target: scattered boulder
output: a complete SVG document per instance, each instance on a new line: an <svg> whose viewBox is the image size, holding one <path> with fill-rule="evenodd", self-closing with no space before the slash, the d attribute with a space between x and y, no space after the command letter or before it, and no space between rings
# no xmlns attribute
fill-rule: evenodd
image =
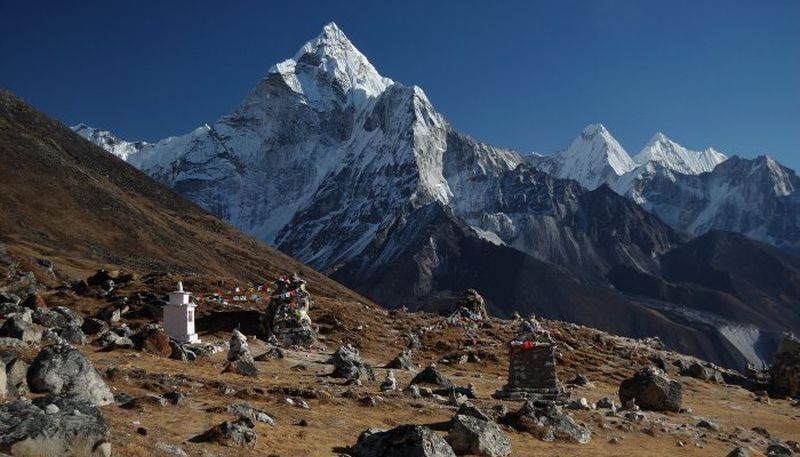
<svg viewBox="0 0 800 457"><path fill-rule="evenodd" d="M570 416L564 413L560 407L554 402L541 400L534 401L528 400L518 411L508 414L503 418L503 422L520 431L530 433L545 441L562 440L582 444L588 443L591 439L591 430L582 425L576 424Z"/></svg>
<svg viewBox="0 0 800 457"><path fill-rule="evenodd" d="M7 378L6 367L4 362L0 360L0 399L5 398L8 394L8 383Z"/></svg>
<svg viewBox="0 0 800 457"><path fill-rule="evenodd" d="M782 443L778 442L772 442L767 448L767 457L790 457L794 454L792 449L788 446Z"/></svg>
<svg viewBox="0 0 800 457"><path fill-rule="evenodd" d="M723 383L724 381L723 377L720 371L712 367L704 365L696 361L693 362L687 367L681 371L681 375L712 382L719 383Z"/></svg>
<svg viewBox="0 0 800 457"><path fill-rule="evenodd" d="M188 454L184 450L184 449L177 445L161 442L155 444L155 448L160 452L168 456L175 457L188 457Z"/></svg>
<svg viewBox="0 0 800 457"><path fill-rule="evenodd" d="M749 447L737 447L730 452L726 457L765 457L764 454L759 451Z"/></svg>
<svg viewBox="0 0 800 457"><path fill-rule="evenodd" d="M467 416L473 417L479 420L486 421L491 421L492 419L471 402L465 400L460 406L456 414L458 415Z"/></svg>
<svg viewBox="0 0 800 457"><path fill-rule="evenodd" d="M270 348L266 351L258 356L255 357L254 360L259 361L267 361L275 359L285 359L285 352L281 348L274 346L270 346Z"/></svg>
<svg viewBox="0 0 800 457"><path fill-rule="evenodd" d="M145 395L143 396L133 398L121 404L120 408L131 410L143 410L147 406L151 406L160 408L167 406L168 402L165 398L157 395Z"/></svg>
<svg viewBox="0 0 800 457"><path fill-rule="evenodd" d="M388 363L386 364L385 368L394 369L413 371L415 367L411 360L411 352L408 350L404 350Z"/></svg>
<svg viewBox="0 0 800 457"><path fill-rule="evenodd" d="M604 397L598 401L596 405L597 408L602 409L609 409L616 410L618 406L613 400L607 397Z"/></svg>
<svg viewBox="0 0 800 457"><path fill-rule="evenodd" d="M631 378L622 381L619 390L619 395L622 405L634 399L637 405L643 409L655 411L680 411L682 402L682 387L680 383L669 379L663 371L653 366L649 366L642 369Z"/></svg>
<svg viewBox="0 0 800 457"><path fill-rule="evenodd" d="M231 404L226 406L226 411L241 417L247 418L254 422L258 422L274 426L276 421L265 411L255 408L247 403L238 403L236 404Z"/></svg>
<svg viewBox="0 0 800 457"><path fill-rule="evenodd" d="M410 382L410 384L422 384L433 385L448 389L454 386L452 382L445 376L439 372L435 364L430 364L422 371L415 376Z"/></svg>
<svg viewBox="0 0 800 457"><path fill-rule="evenodd" d="M86 337L79 326L69 325L61 328L53 329L53 332L62 339L68 343L75 345L85 345L87 341Z"/></svg>
<svg viewBox="0 0 800 457"><path fill-rule="evenodd" d="M795 397L800 396L800 340L793 335L786 335L780 344L777 351L774 356L773 366L770 369L770 386L777 394Z"/></svg>
<svg viewBox="0 0 800 457"><path fill-rule="evenodd" d="M43 456L66 457L76 456L107 457L111 456L110 430L98 408L81 397L60 395L49 395L30 402L19 400L0 406L0 448L18 457L39 457Z"/></svg>
<svg viewBox="0 0 800 457"><path fill-rule="evenodd" d="M67 345L53 345L43 348L38 354L27 372L27 382L31 391L39 393L73 394L98 406L110 404L114 401L113 395L99 374L88 360L74 347Z"/></svg>
<svg viewBox="0 0 800 457"><path fill-rule="evenodd" d="M567 384L575 386L588 386L592 385L591 381L584 375L581 373L577 373L573 379L569 381L567 381Z"/></svg>
<svg viewBox="0 0 800 457"><path fill-rule="evenodd" d="M34 293L27 296L25 300L21 304L21 306L34 310L37 309L46 309L47 305L44 299L39 293Z"/></svg>
<svg viewBox="0 0 800 457"><path fill-rule="evenodd" d="M84 319L81 329L86 335L96 335L101 334L109 330L109 326L106 322L96 318L92 317Z"/></svg>
<svg viewBox="0 0 800 457"><path fill-rule="evenodd" d="M455 457L455 453L448 443L428 428L420 425L403 425L388 431L369 430L361 434L357 443L350 450L354 457Z"/></svg>
<svg viewBox="0 0 800 457"><path fill-rule="evenodd" d="M28 366L19 356L19 354L11 353L6 353L4 358L6 382L6 390L8 398L14 398L22 396L29 392L26 377Z"/></svg>
<svg viewBox="0 0 800 457"><path fill-rule="evenodd" d="M0 292L0 304L4 304L9 303L16 306L20 304L22 300L18 295L6 292Z"/></svg>
<svg viewBox="0 0 800 457"><path fill-rule="evenodd" d="M447 440L456 454L460 455L464 454L477 455L488 457L505 457L511 453L511 442L494 422L465 415L456 415L452 421Z"/></svg>
<svg viewBox="0 0 800 457"><path fill-rule="evenodd" d="M168 357L172 354L172 349L169 337L160 325L154 324L150 324L135 334L130 337L130 339L138 350L145 352Z"/></svg>
<svg viewBox="0 0 800 457"><path fill-rule="evenodd" d="M31 313L29 310L23 313L10 315L0 328L0 336L14 338L18 339L25 343L37 343L41 341L45 328L32 322Z"/></svg>
<svg viewBox="0 0 800 457"><path fill-rule="evenodd" d="M247 418L240 418L235 421L227 421L213 427L205 432L188 440L195 443L212 442L225 446L230 446L251 447L255 446L257 436L254 429L255 425L254 422Z"/></svg>
<svg viewBox="0 0 800 457"><path fill-rule="evenodd" d="M246 376L255 377L259 373L248 345L246 336L237 330L233 330L230 342L230 348L226 360L223 372L231 372Z"/></svg>
<svg viewBox="0 0 800 457"><path fill-rule="evenodd" d="M375 376L373 371L360 357L359 351L348 343L347 345L339 347L333 355L331 361L334 366L333 377L342 378L350 381L361 380L374 380Z"/></svg>

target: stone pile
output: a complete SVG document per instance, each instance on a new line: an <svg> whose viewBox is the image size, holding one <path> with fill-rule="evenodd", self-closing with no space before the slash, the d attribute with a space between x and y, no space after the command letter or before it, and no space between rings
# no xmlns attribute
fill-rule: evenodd
<svg viewBox="0 0 800 457"><path fill-rule="evenodd" d="M257 376L258 370L248 345L246 336L237 330L233 330L230 341L230 347L227 356L223 372L232 372L247 376L253 377Z"/></svg>
<svg viewBox="0 0 800 457"><path fill-rule="evenodd" d="M275 282L267 311L261 318L261 328L265 335L276 340L281 344L289 346L297 346L308 347L317 341L317 335L308 313L312 306L311 296L306 289L306 281L295 274L290 277L284 276Z"/></svg>
<svg viewBox="0 0 800 457"><path fill-rule="evenodd" d="M349 381L364 380L374 380L375 376L373 370L361 358L358 350L348 343L347 345L338 348L331 358L331 362L334 366L334 370L332 376L338 378L343 378Z"/></svg>
<svg viewBox="0 0 800 457"><path fill-rule="evenodd" d="M494 394L495 398L515 400L528 399L563 400L567 396L557 378L555 352L556 344L549 332L541 327L537 321L533 320L523 321L516 336L509 344L510 352L510 361L508 375L508 383Z"/></svg>
<svg viewBox="0 0 800 457"><path fill-rule="evenodd" d="M787 335L781 342L775 355L773 364L770 370L770 386L773 391L781 395L796 397L800 396L800 340L793 335Z"/></svg>

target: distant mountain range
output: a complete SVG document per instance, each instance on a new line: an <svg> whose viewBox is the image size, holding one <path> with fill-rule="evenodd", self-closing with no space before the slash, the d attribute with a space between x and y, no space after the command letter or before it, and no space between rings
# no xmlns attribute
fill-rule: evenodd
<svg viewBox="0 0 800 457"><path fill-rule="evenodd" d="M466 287L478 287L496 313L533 312L635 336L659 335L672 346L731 366L760 361L769 354L768 335L784 330L800 330L800 304L787 282L767 286L765 282L751 281L742 289L705 280L707 271L735 279L741 265L717 264L676 277L665 270L664 260L685 252L682 262L702 261L690 238L714 230L736 231L792 251L799 243L794 173L769 159L727 158L716 150L689 151L659 133L632 159L602 125L589 125L567 149L550 156L530 156L480 143L453 129L417 86L408 87L381 76L335 24L329 24L291 59L275 65L233 112L186 135L150 143L128 142L82 124L73 130L187 197L220 218L388 306L432 307ZM795 258L741 236L736 242L715 245L721 253L742 247L770 254L762 257L777 274L792 278ZM636 289L637 278L652 278L653 288ZM725 306L736 306L739 312L719 313ZM683 298L705 292L704 301ZM757 293L760 303L748 301ZM720 232L722 240L734 235Z"/></svg>

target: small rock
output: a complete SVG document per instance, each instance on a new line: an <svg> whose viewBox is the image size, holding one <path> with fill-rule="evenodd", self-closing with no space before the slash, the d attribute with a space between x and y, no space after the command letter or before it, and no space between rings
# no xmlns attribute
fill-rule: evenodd
<svg viewBox="0 0 800 457"><path fill-rule="evenodd" d="M205 432L188 440L195 443L204 442L213 442L225 446L230 446L232 445L244 447L254 447L257 439L257 436L254 430L255 424L249 419L245 418L241 418L231 422L227 421L213 427Z"/></svg>
<svg viewBox="0 0 800 457"><path fill-rule="evenodd" d="M424 384L433 385L450 389L454 384L446 377L438 371L435 364L431 364L419 373L411 380L410 384Z"/></svg>

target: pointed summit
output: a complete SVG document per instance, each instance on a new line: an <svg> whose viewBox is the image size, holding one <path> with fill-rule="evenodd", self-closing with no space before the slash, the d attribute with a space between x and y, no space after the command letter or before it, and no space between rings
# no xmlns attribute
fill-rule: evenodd
<svg viewBox="0 0 800 457"><path fill-rule="evenodd" d="M549 156L538 158L533 157L530 159L535 166L559 178L567 178L576 180L589 189L594 189L605 183L614 183L618 177L633 169L636 165L624 149L609 132L604 125L597 123L586 126L578 137L566 149Z"/></svg>
<svg viewBox="0 0 800 457"><path fill-rule="evenodd" d="M316 101L329 102L331 95L327 93L332 82L357 105L361 105L366 100L377 97L388 87L393 84L392 80L381 76L368 60L352 43L337 25L332 22L323 27L322 32L315 38L304 44L291 60L289 59L275 65L270 69L269 74L278 74L293 91L305 95L308 101Z"/></svg>
<svg viewBox="0 0 800 457"><path fill-rule="evenodd" d="M718 164L726 160L726 156L712 148L708 148L702 151L695 151L687 149L670 139L661 132L657 132L646 145L633 159L640 168L650 163L656 163L674 172L690 175L696 175L713 170Z"/></svg>

